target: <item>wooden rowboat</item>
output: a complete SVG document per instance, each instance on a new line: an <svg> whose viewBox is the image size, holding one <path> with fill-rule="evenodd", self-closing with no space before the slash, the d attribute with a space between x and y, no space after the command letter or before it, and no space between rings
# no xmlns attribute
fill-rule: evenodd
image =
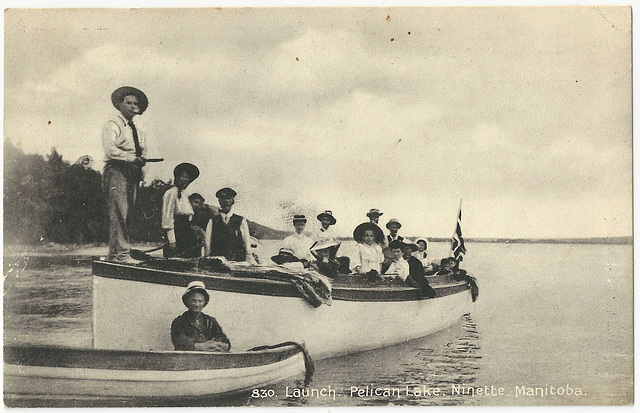
<svg viewBox="0 0 640 413"><path fill-rule="evenodd" d="M275 348L253 351L229 353L217 353L193 351L138 351L86 349L42 346L4 346L4 386L5 404L12 406L50 406L56 402L72 401L80 405L88 402L113 400L124 401L128 399L138 401L153 400L153 405L162 405L164 400L172 403L205 397L218 397L247 391L277 382L297 374L304 374L306 365L308 376L312 371L311 361L305 357L304 346L293 343L283 343Z"/></svg>
<svg viewBox="0 0 640 413"><path fill-rule="evenodd" d="M468 282L454 280L448 277L428 277L438 296L432 299L422 298L417 288L332 281L332 304L314 308L301 298L295 286L284 281L233 272L225 273L196 268L187 270L159 268L143 264L136 265L94 260L92 267L93 271L94 347L105 349L168 350L172 348L168 331L172 320L185 310L180 299L185 286L192 281L201 280L211 294L211 301L204 311L216 318L235 348L250 348L264 342L304 341L309 352L315 360L383 347L423 337L453 325L474 308Z"/></svg>

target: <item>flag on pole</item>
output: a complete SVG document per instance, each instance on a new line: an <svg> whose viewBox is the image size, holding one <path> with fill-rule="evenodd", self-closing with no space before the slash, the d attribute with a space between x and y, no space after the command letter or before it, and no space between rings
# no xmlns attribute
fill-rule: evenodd
<svg viewBox="0 0 640 413"><path fill-rule="evenodd" d="M466 252L466 248L465 248L461 230L461 203L458 213L456 228L452 239L451 248L453 256L459 262L463 260L463 257Z"/></svg>

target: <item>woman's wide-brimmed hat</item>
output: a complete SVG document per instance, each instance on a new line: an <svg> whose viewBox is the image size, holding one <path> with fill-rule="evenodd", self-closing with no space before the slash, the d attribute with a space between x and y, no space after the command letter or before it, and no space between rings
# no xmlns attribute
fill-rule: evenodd
<svg viewBox="0 0 640 413"><path fill-rule="evenodd" d="M174 176L174 179L177 179L182 173L186 171L189 176L191 181L193 181L199 176L200 172L198 168L194 165L190 163L181 163L175 167L173 172Z"/></svg>
<svg viewBox="0 0 640 413"><path fill-rule="evenodd" d="M204 283L201 281L194 281L189 283L182 297L182 300L186 307L188 297L192 294L197 292L203 294L205 298L205 305L208 304L210 298L208 292L206 291Z"/></svg>
<svg viewBox="0 0 640 413"><path fill-rule="evenodd" d="M340 246L340 242L333 240L325 240L316 242L311 246L310 251L315 258L318 259L318 253L323 250L328 250L332 259L334 258Z"/></svg>
<svg viewBox="0 0 640 413"><path fill-rule="evenodd" d="M293 223L299 222L306 223L307 221L305 215L299 214L295 214L293 218Z"/></svg>
<svg viewBox="0 0 640 413"><path fill-rule="evenodd" d="M375 242L380 244L384 243L384 234L380 227L370 222L366 222L357 226L354 230L353 234L354 240L358 242L362 242L365 231L369 230L373 231Z"/></svg>
<svg viewBox="0 0 640 413"><path fill-rule="evenodd" d="M394 225L398 227L398 230L402 226L398 220L394 218L391 218L387 224L386 223L386 228L389 229L391 225Z"/></svg>
<svg viewBox="0 0 640 413"><path fill-rule="evenodd" d="M139 114L141 116L148 106L148 100L145 94L140 90L136 88L129 86L122 86L114 91L111 96L112 103L116 109L120 110L119 104L123 102L124 97L130 95L136 96L138 100Z"/></svg>
<svg viewBox="0 0 640 413"><path fill-rule="evenodd" d="M332 225L336 224L336 220L332 213L332 211L328 210L326 210L318 215L317 218L321 222L324 217L328 217L330 220Z"/></svg>
<svg viewBox="0 0 640 413"><path fill-rule="evenodd" d="M271 260L277 264L281 265L284 263L294 262L298 262L300 260L294 255L294 251L288 248L280 248L278 255L273 256L272 255Z"/></svg>
<svg viewBox="0 0 640 413"><path fill-rule="evenodd" d="M380 209L372 208L366 215L366 216L372 218L370 217L378 216L378 217L384 214L378 210Z"/></svg>

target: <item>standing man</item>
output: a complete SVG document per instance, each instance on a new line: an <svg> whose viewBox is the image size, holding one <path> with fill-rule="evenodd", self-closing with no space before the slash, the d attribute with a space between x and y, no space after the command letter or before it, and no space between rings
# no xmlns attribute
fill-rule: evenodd
<svg viewBox="0 0 640 413"><path fill-rule="evenodd" d="M212 217L210 244L207 249L209 256L223 256L230 261L247 261L253 264L257 264L250 250L251 240L247 221L244 217L234 214L231 210L235 202L236 192L230 188L222 188L215 193L220 205L219 214Z"/></svg>
<svg viewBox="0 0 640 413"><path fill-rule="evenodd" d="M109 250L108 259L125 262L134 260L128 255L130 250L127 220L129 211L134 204L139 181L142 179L142 168L146 162L146 140L144 132L137 129L133 122L133 116L142 115L148 106L148 99L142 91L130 86L124 86L115 90L111 97L112 103L119 113L113 115L106 123L102 130L102 142L106 158L106 163L103 175L103 183L106 196L109 219Z"/></svg>
<svg viewBox="0 0 640 413"><path fill-rule="evenodd" d="M389 220L390 221L386 224L386 228L389 230L390 234L387 237L387 244L389 244L394 241L403 241L404 239L402 236L398 235L398 231L401 227L401 224L397 219L393 218Z"/></svg>
<svg viewBox="0 0 640 413"><path fill-rule="evenodd" d="M295 229L295 233L285 238L283 242L282 247L293 251L295 257L299 259L305 265L314 260L314 258L310 251L310 249L314 242L310 237L304 234L304 231L307 220L305 215L294 215L293 220L293 224Z"/></svg>
<svg viewBox="0 0 640 413"><path fill-rule="evenodd" d="M374 208L370 210L366 215L369 219L371 223L378 225L379 219L380 216L384 214L378 210L379 209Z"/></svg>

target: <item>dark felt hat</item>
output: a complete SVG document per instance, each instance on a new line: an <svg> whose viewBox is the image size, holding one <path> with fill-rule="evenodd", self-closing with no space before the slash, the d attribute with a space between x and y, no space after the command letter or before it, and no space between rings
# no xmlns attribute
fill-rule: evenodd
<svg viewBox="0 0 640 413"><path fill-rule="evenodd" d="M139 114L141 116L148 106L148 100L145 94L140 90L136 88L129 86L122 86L114 91L111 96L112 103L116 109L120 110L119 104L123 102L125 96L131 95L136 96L138 100Z"/></svg>
<svg viewBox="0 0 640 413"><path fill-rule="evenodd" d="M412 252L418 251L419 248L418 245L411 242L403 242L403 248L409 247L410 248Z"/></svg>
<svg viewBox="0 0 640 413"><path fill-rule="evenodd" d="M373 208L366 214L367 217L380 216L384 214L378 210L380 209Z"/></svg>
<svg viewBox="0 0 640 413"><path fill-rule="evenodd" d="M237 194L233 189L226 187L217 191L215 195L218 199L223 198L235 198Z"/></svg>
<svg viewBox="0 0 640 413"><path fill-rule="evenodd" d="M306 223L307 221L305 215L297 214L293 216L293 221L294 225L296 222L302 222Z"/></svg>
<svg viewBox="0 0 640 413"><path fill-rule="evenodd" d="M204 283L201 281L194 281L189 283L182 297L182 300L186 307L188 297L192 294L197 292L202 293L205 297L205 301L206 299L205 305L209 303L210 298L208 292L206 291Z"/></svg>
<svg viewBox="0 0 640 413"><path fill-rule="evenodd" d="M330 220L332 225L336 224L336 220L334 216L332 215L332 211L328 210L326 210L318 215L317 218L321 222L324 217L328 217Z"/></svg>
<svg viewBox="0 0 640 413"><path fill-rule="evenodd" d="M272 255L271 260L280 265L284 263L291 262L298 262L299 260L294 254L293 250L292 250L288 248L280 248L278 255L273 256Z"/></svg>
<svg viewBox="0 0 640 413"><path fill-rule="evenodd" d="M357 226L354 230L353 234L354 240L358 242L362 242L363 237L366 230L372 230L375 238L375 242L380 244L384 242L384 234L382 230L376 225L370 222L366 222Z"/></svg>
<svg viewBox="0 0 640 413"><path fill-rule="evenodd" d="M406 245L401 241L399 240L395 240L390 242L388 248L390 249L388 250L395 249L404 249L402 248Z"/></svg>
<svg viewBox="0 0 640 413"><path fill-rule="evenodd" d="M190 163L181 163L174 168L173 175L176 180L182 173L186 171L190 178L192 182L198 177L200 173L198 168L194 165Z"/></svg>

